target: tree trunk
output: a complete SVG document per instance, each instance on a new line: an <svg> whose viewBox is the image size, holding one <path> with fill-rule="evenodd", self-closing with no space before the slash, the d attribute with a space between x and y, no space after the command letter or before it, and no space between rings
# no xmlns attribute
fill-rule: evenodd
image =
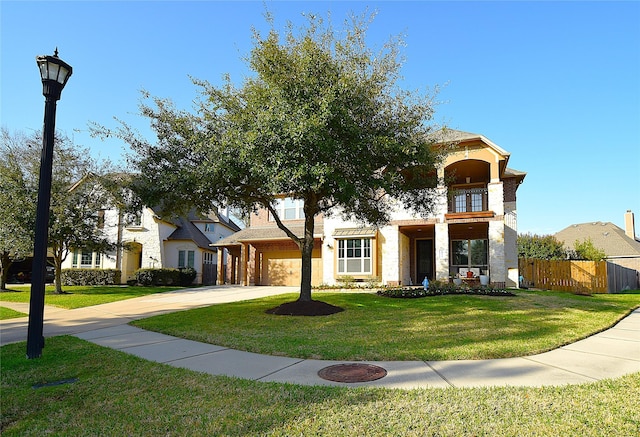
<svg viewBox="0 0 640 437"><path fill-rule="evenodd" d="M301 274L301 284L299 301L303 301L308 302L312 300L311 291L312 267L312 256L314 245L314 222L315 214L312 208L308 208L306 204L310 202L305 201L305 228L301 246L302 269Z"/></svg>
<svg viewBox="0 0 640 437"><path fill-rule="evenodd" d="M54 252L54 258L55 272L54 276L55 292L57 294L63 294L61 282L61 277L62 257L56 252Z"/></svg>
<svg viewBox="0 0 640 437"><path fill-rule="evenodd" d="M9 269L12 263L8 252L3 252L0 256L1 257L0 262L1 266L0 281L0 290L6 290L6 285L8 278L9 273Z"/></svg>

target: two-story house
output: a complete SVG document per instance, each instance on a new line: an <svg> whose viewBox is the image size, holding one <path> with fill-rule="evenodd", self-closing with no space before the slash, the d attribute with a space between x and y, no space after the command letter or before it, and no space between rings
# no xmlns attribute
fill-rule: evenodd
<svg viewBox="0 0 640 437"><path fill-rule="evenodd" d="M123 283L134 277L134 272L141 268L180 268L193 267L197 273L194 283L210 285L216 283L217 259L218 248L211 245L241 229L223 211L206 214L190 213L186 216L172 220L164 219L155 213L153 208L145 207L136 214L124 214L116 208L99 211L100 218L99 222L104 232L119 247L114 251L105 254L79 248L75 249L67 258L63 264L63 268L82 268L119 269L122 273L121 277Z"/></svg>
<svg viewBox="0 0 640 437"><path fill-rule="evenodd" d="M335 215L330 218L318 216L315 223L315 245L312 264L312 285L335 284L345 277L361 280L370 280L389 285L420 284L424 278L446 280L455 275L474 281L482 275L498 286L518 286L516 191L526 174L507 167L510 154L482 135L450 130L444 140L455 145L438 171L440 181L438 203L432 216L425 219L398 208L387 226L376 228L346 221ZM230 259L227 270L223 270L223 251L218 252L218 280L247 285L300 285L301 257L298 247L278 227L265 208L252 215L249 227L217 242L216 247L226 249ZM277 204L280 219L297 235L303 235L302 201L283 197Z"/></svg>

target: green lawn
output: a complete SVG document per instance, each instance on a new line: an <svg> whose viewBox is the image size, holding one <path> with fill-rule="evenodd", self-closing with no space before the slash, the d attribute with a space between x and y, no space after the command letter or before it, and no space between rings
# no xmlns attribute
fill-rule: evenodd
<svg viewBox="0 0 640 437"><path fill-rule="evenodd" d="M479 435L502 436L532 435L575 436L636 436L640 426L640 411L637 407L637 395L640 391L640 374L584 385L542 388L492 388L397 390L362 388L311 387L259 382L211 376L147 361L70 337L56 337L48 340L41 359L25 360L25 343L10 344L0 349L2 357L0 410L1 414L0 434L4 437L55 435L118 436L198 435L217 436L424 436L428 435L473 436ZM34 388L37 384L76 379L73 383Z"/></svg>
<svg viewBox="0 0 640 437"><path fill-rule="evenodd" d="M27 314L4 307L0 306L0 320L12 319L13 318L25 317L28 315Z"/></svg>
<svg viewBox="0 0 640 437"><path fill-rule="evenodd" d="M70 309L96 305L157 293L179 289L185 287L156 287L134 286L66 286L62 289L69 294L54 294L54 288L51 284L45 287L45 304ZM28 303L30 299L30 285L12 285L8 285L9 291L0 292L0 301L15 302L23 302Z"/></svg>
<svg viewBox="0 0 640 437"><path fill-rule="evenodd" d="M298 295L283 295L250 301L225 304L154 317L134 322L136 326L185 338L258 353L305 358L340 360L435 360L499 358L528 355L549 350L585 337L610 326L640 305L640 293L581 296L559 292L520 292L514 297L496 297L461 295L428 297L413 299L396 299L365 293L314 292L314 298L342 307L346 310L330 316L308 317L277 316L265 314L265 310L295 299Z"/></svg>

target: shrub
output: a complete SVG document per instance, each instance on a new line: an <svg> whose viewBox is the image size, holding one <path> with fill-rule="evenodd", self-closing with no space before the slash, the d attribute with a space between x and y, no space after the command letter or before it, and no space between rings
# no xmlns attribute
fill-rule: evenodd
<svg viewBox="0 0 640 437"><path fill-rule="evenodd" d="M183 268L179 270L179 281L180 285L184 286L188 286L192 284L197 275L197 271L194 269L190 267L186 268Z"/></svg>
<svg viewBox="0 0 640 437"><path fill-rule="evenodd" d="M336 278L337 283L333 285L322 283L316 286L313 286L314 289L321 290L357 289L376 289L382 287L380 277L373 277L362 279L356 279L352 276L341 276Z"/></svg>
<svg viewBox="0 0 640 437"><path fill-rule="evenodd" d="M581 242L576 240L574 244L575 253L576 253L575 259L593 261L602 261L606 257L606 253L602 250L596 247L595 246L590 238L589 238Z"/></svg>
<svg viewBox="0 0 640 437"><path fill-rule="evenodd" d="M137 284L145 286L172 285L176 285L180 283L180 270L176 269L162 268L160 269L144 268L136 271L134 274Z"/></svg>
<svg viewBox="0 0 640 437"><path fill-rule="evenodd" d="M116 269L63 269L61 272L61 279L62 285L69 286L78 285L82 286L97 285L119 285L121 280L121 271Z"/></svg>
<svg viewBox="0 0 640 437"><path fill-rule="evenodd" d="M380 295L395 298L417 298L421 297L455 294L490 295L491 296L514 296L513 293L503 288L496 288L491 285L485 286L479 285L471 286L464 284L457 286L447 281L431 281L427 290L422 287L415 286L409 287L398 287L382 289L376 293Z"/></svg>
<svg viewBox="0 0 640 437"><path fill-rule="evenodd" d="M524 258L554 260L566 259L566 255L563 243L557 240L553 235L519 234L517 238L517 242L518 258Z"/></svg>
<svg viewBox="0 0 640 437"><path fill-rule="evenodd" d="M336 278L337 282L344 288L354 288L356 282L354 276L344 275Z"/></svg>

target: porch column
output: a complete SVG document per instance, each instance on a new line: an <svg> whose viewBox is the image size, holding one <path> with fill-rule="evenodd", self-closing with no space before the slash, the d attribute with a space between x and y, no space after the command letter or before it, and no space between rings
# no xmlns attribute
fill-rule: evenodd
<svg viewBox="0 0 640 437"><path fill-rule="evenodd" d="M224 283L224 270L225 266L224 259L224 255L225 249L222 247L218 247L217 250L217 279L216 283L219 285L223 285Z"/></svg>
<svg viewBox="0 0 640 437"><path fill-rule="evenodd" d="M249 284L248 279L248 256L249 248L247 243L243 243L241 247L241 251L239 263L240 263L238 275L239 275L238 281L241 285L246 286Z"/></svg>
<svg viewBox="0 0 640 437"><path fill-rule="evenodd" d="M436 280L443 281L448 281L449 275L449 242L448 223L437 223L435 227L435 274Z"/></svg>
<svg viewBox="0 0 640 437"><path fill-rule="evenodd" d="M499 286L504 286L507 278L507 273L505 261L505 236L504 221L491 221L489 224L488 238L489 242L489 270L490 282Z"/></svg>
<svg viewBox="0 0 640 437"><path fill-rule="evenodd" d="M504 191L503 182L492 183L494 182L488 184L488 209L494 212L497 216L501 216L505 214L504 207Z"/></svg>

